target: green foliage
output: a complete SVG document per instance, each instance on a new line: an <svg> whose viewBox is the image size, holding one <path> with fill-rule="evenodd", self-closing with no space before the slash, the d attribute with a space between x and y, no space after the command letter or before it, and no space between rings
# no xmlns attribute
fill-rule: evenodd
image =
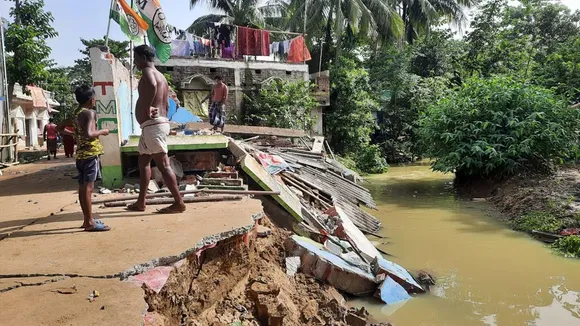
<svg viewBox="0 0 580 326"><path fill-rule="evenodd" d="M369 76L366 70L361 67L360 63L353 59L342 57L340 67L334 66L331 71L331 109L325 115L325 120L326 134L333 149L340 154L356 153L362 146L366 146L370 141L370 136L375 128L375 123L372 116L372 112L377 110L378 106L376 102L371 95L371 89L369 83Z"/></svg>
<svg viewBox="0 0 580 326"><path fill-rule="evenodd" d="M53 98L61 104L58 108L59 113L55 115L56 120L59 121L63 120L70 116L77 105L73 92L69 77L70 70L69 66L65 68L62 67L58 68L52 68L48 70L47 80L40 84L42 88L53 93Z"/></svg>
<svg viewBox="0 0 580 326"><path fill-rule="evenodd" d="M269 82L265 83L256 95L252 97L244 95L245 120L247 124L253 125L295 129L311 130L313 120L310 111L318 106L318 102L312 95L313 86L308 82L296 82L276 80L272 80Z"/></svg>
<svg viewBox="0 0 580 326"><path fill-rule="evenodd" d="M467 81L461 88L430 106L427 112L422 116L420 133L428 156L434 159L432 166L434 170L444 172L455 172L458 177L502 177L526 168L549 169L553 161L557 162L574 155L577 147L578 110L567 110L566 103L546 89L504 77L495 77L487 79L474 78Z"/></svg>
<svg viewBox="0 0 580 326"><path fill-rule="evenodd" d="M44 11L44 0L28 0L20 3L18 7L14 7L10 9L10 15L15 21L9 24L5 34L5 40L6 52L12 54L7 57L6 63L7 67L8 83L11 85L18 83L23 86L40 83L38 82L45 80L48 74L46 69L53 64L49 57L52 49L47 45L46 40L57 36L58 34L52 26L54 19L51 13Z"/></svg>
<svg viewBox="0 0 580 326"><path fill-rule="evenodd" d="M536 67L534 73L538 82L546 87L553 89L556 93L565 95L572 103L580 102L580 35L573 40L556 45L556 52L549 54L546 58L545 63Z"/></svg>
<svg viewBox="0 0 580 326"><path fill-rule="evenodd" d="M356 155L356 160L352 159L356 162L357 171L358 170L364 173L376 174L385 173L388 169L388 165L379 148L377 145L368 145L360 148Z"/></svg>
<svg viewBox="0 0 580 326"><path fill-rule="evenodd" d="M533 211L519 218L515 219L511 221L511 226L516 230L530 233L534 230L539 231L552 233L556 233L564 228L564 224L561 219L559 219L551 213L539 211Z"/></svg>
<svg viewBox="0 0 580 326"><path fill-rule="evenodd" d="M555 250L559 252L568 257L580 258L580 236L575 235L571 235L558 239L552 246Z"/></svg>

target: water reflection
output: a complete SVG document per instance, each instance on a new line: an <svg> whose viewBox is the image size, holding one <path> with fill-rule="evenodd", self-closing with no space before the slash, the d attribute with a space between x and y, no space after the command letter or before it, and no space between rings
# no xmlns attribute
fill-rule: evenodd
<svg viewBox="0 0 580 326"><path fill-rule="evenodd" d="M389 237L380 247L393 255L392 260L412 270L429 269L438 277L438 285L433 288L431 295L419 296L398 307L386 307L373 300L355 301L355 305L365 305L374 315L381 315L399 325L564 325L580 325L580 261L558 257L540 243L522 234L510 230L496 218L489 216L489 207L484 203L465 202L455 199L450 183L452 176L432 173L426 165L414 166L392 167L386 175L371 177L369 186L380 209L372 213L382 220L384 227L380 234Z"/></svg>

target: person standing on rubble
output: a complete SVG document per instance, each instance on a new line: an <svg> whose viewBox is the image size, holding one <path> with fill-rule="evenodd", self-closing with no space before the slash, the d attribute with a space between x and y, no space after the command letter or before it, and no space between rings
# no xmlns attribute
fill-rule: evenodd
<svg viewBox="0 0 580 326"><path fill-rule="evenodd" d="M217 130L219 127L222 133L223 133L226 118L225 113L225 104L228 98L228 88L222 80L221 76L214 76L215 83L210 93L207 97L202 100L201 104L210 99L211 101L209 111L209 121L212 126L212 130Z"/></svg>
<svg viewBox="0 0 580 326"><path fill-rule="evenodd" d="M103 147L99 140L99 136L105 136L109 135L109 130L105 129L97 130L96 124L97 120L96 113L93 109L96 101L94 88L84 85L79 87L75 91L76 100L79 104L78 108L73 112L73 117L60 123L57 128L58 132L64 135L74 135L77 142L76 165L79 175L78 181L79 185L78 197L84 216L84 222L81 227L87 232L108 231L111 229L92 214L92 194L95 182L101 179L101 170L100 157L103 153ZM74 133L65 128L70 125L74 126Z"/></svg>
<svg viewBox="0 0 580 326"><path fill-rule="evenodd" d="M134 60L136 67L143 73L138 86L139 95L135 110L136 118L142 129L138 148L139 154L140 188L138 201L126 207L129 211L145 211L147 190L151 177L151 160L153 160L161 173L165 184L173 196L176 203L157 211L159 213L168 214L185 212L186 207L180 193L176 177L171 167L168 155L167 139L170 129L168 114L168 105L169 88L166 78L155 67L153 62L155 55L152 48L146 45L141 45L134 48Z"/></svg>

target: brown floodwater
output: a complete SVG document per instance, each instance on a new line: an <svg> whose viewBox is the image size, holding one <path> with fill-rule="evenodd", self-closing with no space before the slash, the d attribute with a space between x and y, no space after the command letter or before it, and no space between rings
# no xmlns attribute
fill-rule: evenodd
<svg viewBox="0 0 580 326"><path fill-rule="evenodd" d="M580 260L564 258L553 253L548 247L524 234L513 231L490 212L489 204L459 200L454 195L450 184L452 176L432 172L428 165L391 167L387 174L369 177L368 185L380 209L372 213L384 223L380 234L388 238L381 240L371 237L371 239L388 243L377 246L393 255L390 259L414 272L423 269L431 270L437 278L437 284L429 294L418 296L399 306L385 306L372 300L351 302L357 306L363 305L378 319L392 322L398 326L443 325L461 326L476 325L534 325L543 326L580 325Z"/></svg>

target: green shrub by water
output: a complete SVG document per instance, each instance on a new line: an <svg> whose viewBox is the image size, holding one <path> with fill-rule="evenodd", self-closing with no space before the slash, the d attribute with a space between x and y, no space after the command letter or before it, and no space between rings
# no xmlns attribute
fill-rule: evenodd
<svg viewBox="0 0 580 326"><path fill-rule="evenodd" d="M492 78L473 78L465 82L461 88L449 94L429 107L420 120L420 136L425 146L426 154L433 159L432 168L437 171L448 172L455 172L458 177L500 177L513 174L525 168L540 169L547 169L555 162L559 162L576 154L578 137L575 132L579 124L578 110L567 109L567 103L546 89L517 81L507 77L494 77Z"/></svg>
<svg viewBox="0 0 580 326"><path fill-rule="evenodd" d="M523 231L528 233L534 230L545 232L556 233L565 227L563 222L552 214L547 212L535 211L527 214L519 218L512 220L510 224L516 230Z"/></svg>
<svg viewBox="0 0 580 326"><path fill-rule="evenodd" d="M559 239L552 245L555 250L561 253L566 256L571 257L575 257L580 258L580 236L572 235Z"/></svg>

